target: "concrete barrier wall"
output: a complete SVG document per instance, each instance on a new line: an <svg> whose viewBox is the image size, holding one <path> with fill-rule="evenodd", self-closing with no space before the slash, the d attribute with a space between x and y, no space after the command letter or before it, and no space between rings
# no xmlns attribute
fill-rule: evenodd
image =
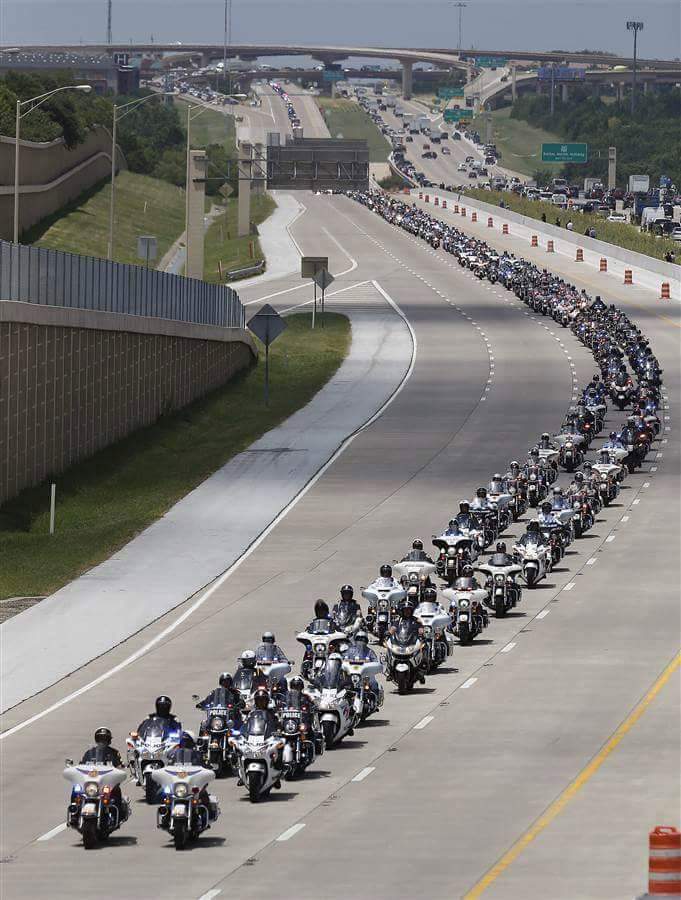
<svg viewBox="0 0 681 900"><path fill-rule="evenodd" d="M110 174L111 135L107 128L97 127L89 134L84 142L69 150L61 139L48 143L21 142L20 165L20 233L73 200ZM0 238L11 240L14 202L14 139L0 135ZM125 160L119 148L117 163L119 168L125 168Z"/></svg>
<svg viewBox="0 0 681 900"><path fill-rule="evenodd" d="M511 210L487 203L462 193L460 202L472 209L477 209L502 221L515 222L551 238L556 238L599 254L604 257L617 260L662 276L667 279L677 281L681 275L681 267L634 251L630 251L613 244L586 236L548 223L544 223L539 219L522 215ZM575 216L575 222L579 225L580 218L578 212ZM442 196L441 191L436 192Z"/></svg>
<svg viewBox="0 0 681 900"><path fill-rule="evenodd" d="M82 310L62 309L8 301L0 304L0 503L16 495L21 489L58 474L77 461L219 387L254 360L257 351L246 331Z"/></svg>

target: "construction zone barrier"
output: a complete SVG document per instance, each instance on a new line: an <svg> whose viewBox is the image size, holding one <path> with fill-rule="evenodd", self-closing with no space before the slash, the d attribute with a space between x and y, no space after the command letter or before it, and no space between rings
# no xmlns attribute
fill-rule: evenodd
<svg viewBox="0 0 681 900"><path fill-rule="evenodd" d="M668 300L671 299L671 291L669 282L663 282L661 285L661 292L660 299Z"/></svg>
<svg viewBox="0 0 681 900"><path fill-rule="evenodd" d="M554 252L554 241L552 240L548 240L547 243L547 252Z"/></svg>
<svg viewBox="0 0 681 900"><path fill-rule="evenodd" d="M437 206L439 205L439 199L436 195L434 198L434 205Z"/></svg>
<svg viewBox="0 0 681 900"><path fill-rule="evenodd" d="M424 198L425 202L428 203L430 202L430 197L427 193Z"/></svg>
<svg viewBox="0 0 681 900"><path fill-rule="evenodd" d="M453 212L457 214L459 213L459 205L457 204L455 204L453 208Z"/></svg>
<svg viewBox="0 0 681 900"><path fill-rule="evenodd" d="M423 200L424 196L423 191L419 192L419 200Z"/></svg>
<svg viewBox="0 0 681 900"><path fill-rule="evenodd" d="M600 258L599 267L599 271L602 272L607 272L607 258Z"/></svg>
<svg viewBox="0 0 681 900"><path fill-rule="evenodd" d="M509 228L508 224L504 223L502 226L502 234L507 235L509 234Z"/></svg>
<svg viewBox="0 0 681 900"><path fill-rule="evenodd" d="M487 226L491 228L492 226L493 228L493 217L489 216L487 220Z"/></svg>
<svg viewBox="0 0 681 900"><path fill-rule="evenodd" d="M467 207L463 206L461 208L461 215L462 217L466 217L467 213L466 208Z"/></svg>
<svg viewBox="0 0 681 900"><path fill-rule="evenodd" d="M583 262L584 260L583 249L581 248L577 248L576 250L576 254L575 261L579 262Z"/></svg>
<svg viewBox="0 0 681 900"><path fill-rule="evenodd" d="M473 211L471 215L471 221L473 222L477 222L477 212Z"/></svg>
<svg viewBox="0 0 681 900"><path fill-rule="evenodd" d="M624 269L624 285L633 285L633 271L630 269Z"/></svg>
<svg viewBox="0 0 681 900"><path fill-rule="evenodd" d="M442 204L441 204L443 209L446 209L447 207L447 200L445 199L443 199Z"/></svg>
<svg viewBox="0 0 681 900"><path fill-rule="evenodd" d="M532 235L531 238L531 247L538 247L538 236L536 235Z"/></svg>
<svg viewBox="0 0 681 900"><path fill-rule="evenodd" d="M669 826L658 826L649 833L649 870L648 897L652 898L661 897L672 897L681 895L681 833L676 828Z"/></svg>

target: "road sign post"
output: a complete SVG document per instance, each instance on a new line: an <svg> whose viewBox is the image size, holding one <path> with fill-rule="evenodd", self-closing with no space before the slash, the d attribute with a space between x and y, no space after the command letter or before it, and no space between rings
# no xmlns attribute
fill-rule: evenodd
<svg viewBox="0 0 681 900"><path fill-rule="evenodd" d="M287 326L284 320L272 306L265 304L256 315L249 320L247 327L265 345L265 374L264 395L265 405L269 406L269 347L281 334Z"/></svg>
<svg viewBox="0 0 681 900"><path fill-rule="evenodd" d="M327 287L334 281L334 277L326 268L322 269L316 274L314 279L315 283L315 296L316 294L316 286L319 286L321 290L321 306L322 326L323 328L324 322L325 292Z"/></svg>
<svg viewBox="0 0 681 900"><path fill-rule="evenodd" d="M541 158L542 162L556 163L586 163L588 160L588 145L585 143L541 143Z"/></svg>
<svg viewBox="0 0 681 900"><path fill-rule="evenodd" d="M312 319L311 327L314 329L315 325L317 302L317 287L318 283L316 280L317 275L322 271L326 271L328 276L328 257L323 257L303 256L301 259L301 278L313 278L314 286L314 293Z"/></svg>

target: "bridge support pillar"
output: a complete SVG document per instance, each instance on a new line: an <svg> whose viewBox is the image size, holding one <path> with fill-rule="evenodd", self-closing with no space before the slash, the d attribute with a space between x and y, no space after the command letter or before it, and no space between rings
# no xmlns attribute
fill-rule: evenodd
<svg viewBox="0 0 681 900"><path fill-rule="evenodd" d="M405 61L401 61L402 67L402 93L403 99L408 100L412 98L413 78L413 63L410 61Z"/></svg>
<svg viewBox="0 0 681 900"><path fill-rule="evenodd" d="M625 83L620 81L617 85L617 102L622 103L624 99Z"/></svg>
<svg viewBox="0 0 681 900"><path fill-rule="evenodd" d="M186 205L186 229L185 240L186 252L185 275L190 278L203 279L204 273L204 225L205 203L205 183L207 163L206 152L202 150L190 150L187 170Z"/></svg>
<svg viewBox="0 0 681 900"><path fill-rule="evenodd" d="M569 88L567 83L563 83L561 86L561 99L562 103L567 103L569 96Z"/></svg>
<svg viewBox="0 0 681 900"><path fill-rule="evenodd" d="M238 224L237 231L239 238L250 234L250 211L252 168L252 154L253 148L250 142L239 142L238 174Z"/></svg>
<svg viewBox="0 0 681 900"><path fill-rule="evenodd" d="M514 64L511 67L511 76L512 80L511 84L512 96L512 102L515 103L517 99L517 68Z"/></svg>

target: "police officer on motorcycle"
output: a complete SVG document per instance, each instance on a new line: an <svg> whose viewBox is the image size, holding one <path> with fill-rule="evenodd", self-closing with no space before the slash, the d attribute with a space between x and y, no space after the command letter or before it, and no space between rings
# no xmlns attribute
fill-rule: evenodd
<svg viewBox="0 0 681 900"><path fill-rule="evenodd" d="M89 763L110 765L123 770L125 766L118 750L112 746L112 733L108 727L98 727L94 734L94 745L85 751L81 759L81 764ZM118 809L121 823L129 817L129 800L123 797L120 785L114 785L111 790L111 796ZM74 809L76 819L78 814Z"/></svg>

